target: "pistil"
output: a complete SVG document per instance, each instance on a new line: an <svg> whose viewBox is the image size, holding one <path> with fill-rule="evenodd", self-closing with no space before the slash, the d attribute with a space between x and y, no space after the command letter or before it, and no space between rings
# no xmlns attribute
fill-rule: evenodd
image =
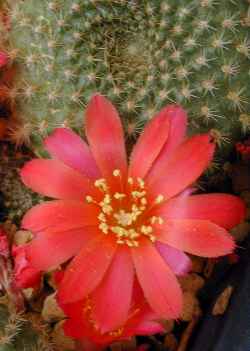
<svg viewBox="0 0 250 351"><path fill-rule="evenodd" d="M94 184L103 194L103 199L99 202L90 196L86 196L86 202L95 204L100 207L100 212L98 216L99 224L99 229L106 235L115 235L116 243L120 245L126 245L129 247L138 247L142 237L147 238L153 243L157 240L154 234L154 225L163 223L163 218L155 216L148 217L144 215L151 210L153 206L161 204L164 200L164 196L160 194L157 196L152 204L148 204L147 193L144 180L140 178L135 178L129 177L127 181L129 186L126 192L117 192L113 193L108 184L105 178L97 179ZM121 171L117 169L113 171L113 177L121 177Z"/></svg>

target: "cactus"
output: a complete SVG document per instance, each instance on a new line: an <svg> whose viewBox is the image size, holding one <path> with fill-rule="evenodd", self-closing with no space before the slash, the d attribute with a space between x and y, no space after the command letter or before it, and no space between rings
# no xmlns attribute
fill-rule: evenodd
<svg viewBox="0 0 250 351"><path fill-rule="evenodd" d="M161 0L126 1L122 0L91 0L77 1L46 0L40 1L26 0L17 2L10 10L11 23L12 29L10 35L10 56L15 56L20 67L15 94L23 123L22 128L25 140L31 138L33 144L39 145L43 136L50 132L53 128L66 125L80 131L82 123L82 110L92 93L98 91L108 96L120 108L128 134L133 136L153 113L169 102L181 103L188 111L190 118L190 132L204 131L212 128L219 145L229 140L233 140L250 129L250 109L248 104L250 88L250 43L248 35L250 20L250 9L248 0L191 0L187 1ZM12 134L14 139L19 132L21 131Z"/></svg>
<svg viewBox="0 0 250 351"><path fill-rule="evenodd" d="M11 237L14 233L10 229L6 232L2 225L0 228L0 306L0 351L29 351L41 350L44 351L51 351L53 350L50 339L48 326L47 326L42 322L40 314L33 311L24 310L24 301L22 293L17 287L14 276L11 252Z"/></svg>
<svg viewBox="0 0 250 351"><path fill-rule="evenodd" d="M31 156L26 152L16 151L14 147L12 147L6 143L2 143L1 147L0 160L1 189L1 198L3 207L7 210L7 218L16 223L19 224L20 220L26 211L30 208L35 204L42 200L42 198L28 190L22 183L20 179L19 174L20 169L24 162L28 160ZM0 216L6 216L4 214Z"/></svg>
<svg viewBox="0 0 250 351"><path fill-rule="evenodd" d="M55 350L50 339L49 332L46 327L47 326L40 321L38 313L17 313L13 308L12 310L11 305L7 300L1 303L0 304L0 351L53 351Z"/></svg>

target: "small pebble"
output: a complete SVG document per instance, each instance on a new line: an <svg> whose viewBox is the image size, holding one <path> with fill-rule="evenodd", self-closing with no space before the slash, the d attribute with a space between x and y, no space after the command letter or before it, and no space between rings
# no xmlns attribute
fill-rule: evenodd
<svg viewBox="0 0 250 351"><path fill-rule="evenodd" d="M205 282L205 281L202 277L197 274L193 273L192 273L185 276L179 278L179 281L183 291L187 291L191 292L195 294L196 293L204 286Z"/></svg>
<svg viewBox="0 0 250 351"><path fill-rule="evenodd" d="M64 319L65 317L65 316L63 312L60 307L59 307L57 302L55 296L56 293L54 293L50 295L45 299L42 311L42 317L45 321L49 322Z"/></svg>
<svg viewBox="0 0 250 351"><path fill-rule="evenodd" d="M178 346L178 342L175 336L173 335L175 334L167 334L164 339L164 345L167 349L169 351L176 351Z"/></svg>
<svg viewBox="0 0 250 351"><path fill-rule="evenodd" d="M230 300L234 288L232 286L228 286L220 295L217 299L213 308L212 313L214 315L220 315L224 314L226 310Z"/></svg>
<svg viewBox="0 0 250 351"><path fill-rule="evenodd" d="M236 241L240 241L240 242L244 240L248 235L250 231L250 223L246 222L242 222L244 223L241 223L235 227L230 231L232 235Z"/></svg>
<svg viewBox="0 0 250 351"><path fill-rule="evenodd" d="M243 191L240 195L240 196L244 201L246 204L246 205L250 206L250 191L246 190L247 191Z"/></svg>
<svg viewBox="0 0 250 351"><path fill-rule="evenodd" d="M168 333L172 332L173 329L175 324L174 320L164 320L162 323L162 324L164 328L164 333Z"/></svg>
<svg viewBox="0 0 250 351"><path fill-rule="evenodd" d="M188 292L184 292L183 295L183 308L181 316L181 319L184 321L191 321L195 315L199 314L200 312L199 302L198 300L193 293Z"/></svg>
<svg viewBox="0 0 250 351"><path fill-rule="evenodd" d="M31 232L29 231L22 230L18 230L14 235L14 243L17 245L23 245L32 240L33 236Z"/></svg>
<svg viewBox="0 0 250 351"><path fill-rule="evenodd" d="M204 266L205 262L205 259L197 256L192 256L190 257L192 261L192 272L197 273L202 273L203 271Z"/></svg>
<svg viewBox="0 0 250 351"><path fill-rule="evenodd" d="M132 339L120 341L113 343L110 347L111 351L136 351L137 349L136 345L136 341L135 337L130 338Z"/></svg>

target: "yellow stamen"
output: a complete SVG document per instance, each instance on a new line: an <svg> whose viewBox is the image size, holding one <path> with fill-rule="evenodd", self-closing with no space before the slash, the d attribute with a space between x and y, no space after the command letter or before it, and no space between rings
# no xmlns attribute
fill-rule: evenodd
<svg viewBox="0 0 250 351"><path fill-rule="evenodd" d="M122 193L118 193L118 192L114 194L114 198L118 200L126 197L126 194Z"/></svg>
<svg viewBox="0 0 250 351"><path fill-rule="evenodd" d="M103 200L104 204L110 204L111 202L111 196L108 194L105 195Z"/></svg>
<svg viewBox="0 0 250 351"><path fill-rule="evenodd" d="M132 177L129 177L128 180L128 184L133 185L134 182Z"/></svg>
<svg viewBox="0 0 250 351"><path fill-rule="evenodd" d="M88 194L85 198L88 203L92 203L93 202L93 198L90 196Z"/></svg>
<svg viewBox="0 0 250 351"><path fill-rule="evenodd" d="M120 170L119 169L115 169L113 172L113 176L116 177L120 176L121 174Z"/></svg>
<svg viewBox="0 0 250 351"><path fill-rule="evenodd" d="M141 198L146 195L146 192L144 191L132 191L131 193L134 198Z"/></svg>
<svg viewBox="0 0 250 351"><path fill-rule="evenodd" d="M102 210L102 211L106 214L110 215L113 211L113 210L112 206L103 204L102 206L101 204Z"/></svg>
<svg viewBox="0 0 250 351"><path fill-rule="evenodd" d="M106 222L106 217L104 213L102 212L98 215L98 219L102 222Z"/></svg>
<svg viewBox="0 0 250 351"><path fill-rule="evenodd" d="M105 179L103 178L99 178L101 179L97 179L94 184L96 187L105 192L108 190L108 187Z"/></svg>
<svg viewBox="0 0 250 351"><path fill-rule="evenodd" d="M162 217L152 216L150 219L151 224L156 224L156 223L160 224L160 225L164 223L164 221Z"/></svg>
<svg viewBox="0 0 250 351"><path fill-rule="evenodd" d="M99 225L99 229L101 229L101 230L104 234L108 234L109 227L106 223L102 223Z"/></svg>
<svg viewBox="0 0 250 351"><path fill-rule="evenodd" d="M164 222L164 219L160 217L158 217L158 222L161 226Z"/></svg>
<svg viewBox="0 0 250 351"><path fill-rule="evenodd" d="M164 201L164 196L161 194L160 194L156 197L155 202L156 204L160 204L161 203Z"/></svg>
<svg viewBox="0 0 250 351"><path fill-rule="evenodd" d="M141 198L140 201L142 205L146 205L147 204L147 200L144 196L144 198Z"/></svg>
<svg viewBox="0 0 250 351"><path fill-rule="evenodd" d="M145 185L145 182L142 180L143 179L138 177L137 180L138 183L140 188L143 189L144 189Z"/></svg>
<svg viewBox="0 0 250 351"><path fill-rule="evenodd" d="M141 231L142 233L147 235L148 234L152 233L153 232L153 228L151 226L147 226L143 225L141 227Z"/></svg>

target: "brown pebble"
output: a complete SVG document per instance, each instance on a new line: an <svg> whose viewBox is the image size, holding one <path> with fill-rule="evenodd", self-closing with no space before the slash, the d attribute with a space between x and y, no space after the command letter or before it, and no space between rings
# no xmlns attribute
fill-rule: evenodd
<svg viewBox="0 0 250 351"><path fill-rule="evenodd" d="M250 208L249 206L246 210L246 220L248 220L249 222L250 218Z"/></svg>
<svg viewBox="0 0 250 351"><path fill-rule="evenodd" d="M238 163L234 165L232 177L232 181L233 189L235 193L240 193L244 191L250 190L250 181L249 183L250 175L250 170L248 166L242 163Z"/></svg>
<svg viewBox="0 0 250 351"><path fill-rule="evenodd" d="M194 293L196 293L204 286L205 282L203 278L202 277L195 273L192 273L185 276L179 278L179 281L183 291L188 291Z"/></svg>
<svg viewBox="0 0 250 351"><path fill-rule="evenodd" d="M195 315L199 314L200 312L199 302L198 300L193 293L188 292L184 292L183 295L183 307L182 311L181 318L183 321L191 321Z"/></svg>
<svg viewBox="0 0 250 351"><path fill-rule="evenodd" d="M228 286L220 295L217 299L213 308L212 313L214 315L220 315L224 314L226 310L228 305L234 288L232 286Z"/></svg>
<svg viewBox="0 0 250 351"><path fill-rule="evenodd" d="M18 230L14 235L14 243L17 245L21 245L25 244L30 241L33 237L32 233L29 231L22 230Z"/></svg>
<svg viewBox="0 0 250 351"><path fill-rule="evenodd" d="M164 345L168 350L169 351L176 351L178 346L178 342L175 336L173 335L175 334L167 334L164 339Z"/></svg>
<svg viewBox="0 0 250 351"><path fill-rule="evenodd" d="M250 223L246 222L242 222L244 223L241 223L235 227L230 231L232 235L236 241L242 241L248 236L250 229Z"/></svg>
<svg viewBox="0 0 250 351"><path fill-rule="evenodd" d="M192 272L197 273L202 273L204 267L205 261L205 259L200 257L194 256L189 257L191 258L192 264Z"/></svg>
<svg viewBox="0 0 250 351"><path fill-rule="evenodd" d="M113 343L110 347L111 351L136 351L137 349L136 341L135 337L130 338L132 339L120 341Z"/></svg>
<svg viewBox="0 0 250 351"><path fill-rule="evenodd" d="M241 192L240 196L245 203L250 206L250 191L248 190Z"/></svg>
<svg viewBox="0 0 250 351"><path fill-rule="evenodd" d="M165 320L160 323L163 325L164 329L164 333L170 333L173 329L175 324L174 320Z"/></svg>
<svg viewBox="0 0 250 351"><path fill-rule="evenodd" d="M57 320L61 320L61 319L65 318L65 316L61 308L59 307L57 302L55 296L56 293L54 293L50 295L45 299L42 311L42 317L45 321L49 322Z"/></svg>
<svg viewBox="0 0 250 351"><path fill-rule="evenodd" d="M213 272L215 265L217 260L213 258L208 258L210 259L207 259L203 272L203 273L205 277L205 278L209 278Z"/></svg>

